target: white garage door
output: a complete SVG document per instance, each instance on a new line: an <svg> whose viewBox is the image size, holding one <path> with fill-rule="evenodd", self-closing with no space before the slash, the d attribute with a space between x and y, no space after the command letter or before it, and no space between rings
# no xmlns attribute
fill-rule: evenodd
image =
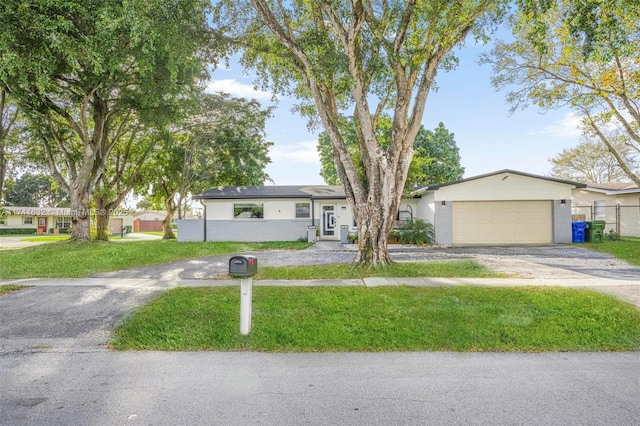
<svg viewBox="0 0 640 426"><path fill-rule="evenodd" d="M477 244L488 245L511 244L546 244L552 242L552 212L551 201L479 201L475 202L453 202L453 244Z"/></svg>

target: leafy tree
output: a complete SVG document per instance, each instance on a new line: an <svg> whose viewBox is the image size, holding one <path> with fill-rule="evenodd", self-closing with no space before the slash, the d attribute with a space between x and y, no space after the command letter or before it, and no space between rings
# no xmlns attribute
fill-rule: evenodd
<svg viewBox="0 0 640 426"><path fill-rule="evenodd" d="M90 240L90 197L113 148L122 136L129 117L136 116L142 121L166 122L174 106L180 101L180 94L198 77L204 75L203 46L210 45L207 24L208 4L203 0L183 0L173 1L69 0L30 2L19 0L4 0L0 5L0 81L5 83L17 105L29 118L45 151L52 175L71 197L72 217L72 239Z"/></svg>
<svg viewBox="0 0 640 426"><path fill-rule="evenodd" d="M193 116L177 131L168 136L163 149L156 151L153 163L155 177L151 182L153 201L163 203L167 214L163 222L164 232L164 239L176 238L170 226L176 211L181 218L190 195L204 191L214 186L225 185L262 185L269 177L263 170L269 162L268 149L273 143L264 140L264 127L267 119L270 115L270 109L263 110L256 100L235 99L223 94L208 95L203 93L200 100L200 114Z"/></svg>
<svg viewBox="0 0 640 426"><path fill-rule="evenodd" d="M244 49L242 63L256 69L262 86L269 86L277 92L293 95L302 100L298 111L318 118L330 139L337 172L358 225L359 250L355 261L377 264L389 264L387 237L394 224L413 154L413 145L422 121L427 97L433 86L437 70L455 66L452 49L461 44L474 27L480 35L480 26L506 2L498 0L414 1L376 2L357 0L351 2L254 0L248 1L225 0L218 3L214 22ZM346 135L342 134L340 112L352 108L363 174L353 160ZM386 147L376 134L377 122L385 113L392 117L391 137Z"/></svg>
<svg viewBox="0 0 640 426"><path fill-rule="evenodd" d="M540 2L522 0L525 5L513 19L514 43L498 43L491 55L484 58L484 62L493 64L496 75L493 81L497 88L512 88L507 97L515 109L533 103L544 110L569 105L582 119L582 130L587 137L598 139L609 151L627 177L640 185L640 177L627 160L640 154L640 33L640 9L636 0L602 0L563 0ZM630 157L624 154L628 151L633 153Z"/></svg>
<svg viewBox="0 0 640 426"><path fill-rule="evenodd" d="M464 169L460 164L459 152L454 139L454 135L445 128L443 123L439 123L435 131L427 130L421 125L414 143L414 155L409 169L404 192L408 192L417 187L432 184L441 183L461 179L464 173ZM326 132L322 132L319 136L317 148L320 156L321 164L321 174L326 184L339 186L340 182L334 162L330 138ZM353 161L357 166L359 175L365 180L364 169L358 148L358 143L353 118L341 120L341 131ZM388 145L391 134L391 120L386 117L381 117L378 121L377 133L382 146Z"/></svg>
<svg viewBox="0 0 640 426"><path fill-rule="evenodd" d="M96 215L96 239L107 241L110 234L108 226L112 211L117 209L132 190L143 187L151 179L155 172L153 164L149 161L155 151L160 140L160 135L158 131L146 128L136 120L130 120L127 128L112 150L105 168L97 182L93 193Z"/></svg>
<svg viewBox="0 0 640 426"><path fill-rule="evenodd" d="M6 202L10 205L16 206L37 207L55 207L68 206L68 196L56 183L51 177L43 174L38 174L24 173L18 179L9 181L7 185L6 196Z"/></svg>
<svg viewBox="0 0 640 426"><path fill-rule="evenodd" d="M551 175L556 178L588 183L603 183L624 181L628 179L627 175L621 169L616 159L599 140L591 138L585 138L578 146L564 150L549 161L553 164ZM614 147L630 168L638 173L640 169L640 164L637 157L628 146L623 145Z"/></svg>
<svg viewBox="0 0 640 426"><path fill-rule="evenodd" d="M429 184L438 184L458 180L462 178L464 174L464 168L460 164L459 150L454 139L454 134L450 132L445 128L444 124L440 122L434 131L424 130L422 126L414 143L414 164L416 158L423 160L416 164L417 171L412 173L411 168L407 181L407 187L412 188Z"/></svg>

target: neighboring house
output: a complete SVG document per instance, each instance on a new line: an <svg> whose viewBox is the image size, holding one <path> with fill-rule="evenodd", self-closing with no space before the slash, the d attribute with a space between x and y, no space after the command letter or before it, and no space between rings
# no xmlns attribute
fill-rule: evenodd
<svg viewBox="0 0 640 426"><path fill-rule="evenodd" d="M48 234L69 233L71 228L71 220L72 212L70 208L22 207L5 206L1 208L0 221L0 234L5 230L19 229L39 234ZM109 226L113 234L119 234L121 231L121 226L132 226L133 222L133 217L125 210L118 209L110 219Z"/></svg>
<svg viewBox="0 0 640 426"><path fill-rule="evenodd" d="M434 224L437 243L447 245L484 245L572 243L571 210L571 191L587 185L509 170L500 171L444 184L427 186L412 193L410 198L403 199L398 219L421 218ZM340 240L341 229L356 232L357 228L342 188L338 186L264 186L260 187L226 187L214 188L194 197L204 205L204 220L178 220L178 241L249 241L294 240L307 237L308 226L316 226L321 240Z"/></svg>
<svg viewBox="0 0 640 426"><path fill-rule="evenodd" d="M134 214L133 228L133 232L163 232L163 222L167 215L167 212L163 210L146 210ZM185 219L193 219L195 215L190 211L185 212ZM175 223L177 219L174 217L171 223Z"/></svg>
<svg viewBox="0 0 640 426"><path fill-rule="evenodd" d="M163 210L145 210L145 211L134 213L135 220L141 220L146 221L157 220L162 221L167 216L167 212Z"/></svg>
<svg viewBox="0 0 640 426"><path fill-rule="evenodd" d="M588 220L604 220L607 224L605 228L605 232L612 230L622 236L633 236L640 237L640 188L634 183L605 183L601 184L589 184L584 188L574 190L572 194L572 208L575 219Z"/></svg>

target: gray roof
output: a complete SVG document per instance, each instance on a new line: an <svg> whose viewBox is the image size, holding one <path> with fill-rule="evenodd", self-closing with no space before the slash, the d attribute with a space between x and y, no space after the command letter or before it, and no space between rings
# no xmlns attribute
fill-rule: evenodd
<svg viewBox="0 0 640 426"><path fill-rule="evenodd" d="M193 197L195 199L231 199L276 198L296 198L319 199L346 199L342 186L317 185L295 186L279 186L232 186L212 188L204 192Z"/></svg>

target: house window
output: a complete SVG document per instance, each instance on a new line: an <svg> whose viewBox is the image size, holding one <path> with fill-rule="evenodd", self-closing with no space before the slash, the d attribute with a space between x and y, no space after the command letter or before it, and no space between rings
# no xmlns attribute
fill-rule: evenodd
<svg viewBox="0 0 640 426"><path fill-rule="evenodd" d="M23 225L32 225L33 223L33 217L31 216L26 216L24 217L23 218Z"/></svg>
<svg viewBox="0 0 640 426"><path fill-rule="evenodd" d="M310 203L296 203L296 218L310 218Z"/></svg>
<svg viewBox="0 0 640 426"><path fill-rule="evenodd" d="M606 217L606 209L605 202L604 200L594 201L594 207L595 207L594 211L595 219L601 219L605 217Z"/></svg>
<svg viewBox="0 0 640 426"><path fill-rule="evenodd" d="M71 227L71 217L67 217L59 216L61 217L56 217L55 227L58 229L70 229Z"/></svg>
<svg viewBox="0 0 640 426"><path fill-rule="evenodd" d="M238 219L259 218L263 218L263 203L239 203L234 205L234 218Z"/></svg>

